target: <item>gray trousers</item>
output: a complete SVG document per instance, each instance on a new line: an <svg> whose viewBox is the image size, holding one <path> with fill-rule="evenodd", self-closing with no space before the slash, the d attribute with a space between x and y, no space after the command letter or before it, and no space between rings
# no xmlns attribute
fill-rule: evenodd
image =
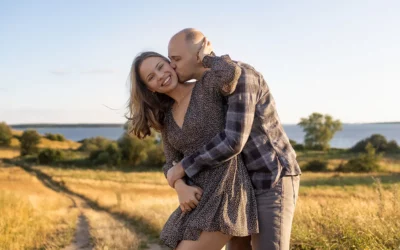
<svg viewBox="0 0 400 250"><path fill-rule="evenodd" d="M277 184L274 188L266 191L256 191L256 195L258 212L260 233L246 237L233 237L227 245L227 250L288 250L290 245L290 238L293 218L299 190L300 176L284 176Z"/></svg>

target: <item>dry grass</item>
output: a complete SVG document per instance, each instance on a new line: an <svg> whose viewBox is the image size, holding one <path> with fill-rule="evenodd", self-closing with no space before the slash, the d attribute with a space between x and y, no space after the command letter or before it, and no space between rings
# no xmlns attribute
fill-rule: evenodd
<svg viewBox="0 0 400 250"><path fill-rule="evenodd" d="M27 249L59 249L69 243L73 235L78 210L71 207L73 205L72 201L65 196L52 191L47 188L33 176L30 175L20 168L16 167L5 167L0 163L0 245L0 249L14 250Z"/></svg>
<svg viewBox="0 0 400 250"><path fill-rule="evenodd" d="M304 173L301 182L300 197L296 211L292 236L292 248L299 249L392 249L400 247L400 175L379 173L371 174ZM162 173L131 173L85 170L67 170L48 168L39 168L60 181L64 181L69 189L86 197L112 212L123 214L125 219L135 226L137 230L153 237L157 236L169 215L177 206L177 199L173 190L168 187Z"/></svg>
<svg viewBox="0 0 400 250"><path fill-rule="evenodd" d="M11 148L6 148L0 147L0 159L10 159L16 157L20 155L20 153L19 149Z"/></svg>

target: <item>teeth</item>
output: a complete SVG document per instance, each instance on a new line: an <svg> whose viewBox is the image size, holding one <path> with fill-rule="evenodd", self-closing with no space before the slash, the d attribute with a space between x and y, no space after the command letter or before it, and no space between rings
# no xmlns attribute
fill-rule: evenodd
<svg viewBox="0 0 400 250"><path fill-rule="evenodd" d="M170 77L168 77L164 82L163 84L165 84L169 81Z"/></svg>

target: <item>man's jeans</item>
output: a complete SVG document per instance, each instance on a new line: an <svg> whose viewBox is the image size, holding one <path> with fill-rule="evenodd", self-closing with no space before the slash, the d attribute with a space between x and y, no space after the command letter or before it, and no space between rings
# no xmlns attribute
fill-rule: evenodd
<svg viewBox="0 0 400 250"><path fill-rule="evenodd" d="M246 237L233 237L227 245L227 250L260 250L289 249L292 224L296 204L298 197L300 180L300 176L284 176L277 184L275 187L269 190L261 191L256 191L256 195L258 212L260 233Z"/></svg>

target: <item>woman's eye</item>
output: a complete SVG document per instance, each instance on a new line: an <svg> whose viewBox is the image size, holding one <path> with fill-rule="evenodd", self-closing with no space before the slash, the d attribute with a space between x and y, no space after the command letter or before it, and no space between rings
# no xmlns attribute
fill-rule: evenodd
<svg viewBox="0 0 400 250"><path fill-rule="evenodd" d="M161 64L158 69L161 70L162 69L164 64Z"/></svg>

